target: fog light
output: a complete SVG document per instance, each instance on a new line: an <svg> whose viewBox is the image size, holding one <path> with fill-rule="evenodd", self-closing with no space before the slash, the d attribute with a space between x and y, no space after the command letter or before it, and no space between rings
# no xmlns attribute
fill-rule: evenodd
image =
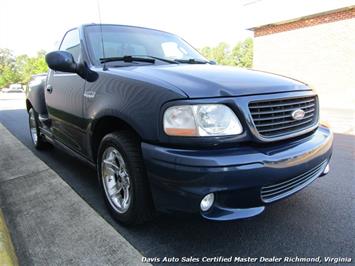
<svg viewBox="0 0 355 266"><path fill-rule="evenodd" d="M325 174L329 173L330 169L330 164L328 163L325 168L323 172L323 174Z"/></svg>
<svg viewBox="0 0 355 266"><path fill-rule="evenodd" d="M202 200L201 199L200 207L202 211L206 211L210 209L214 202L214 194L212 193L207 194Z"/></svg>

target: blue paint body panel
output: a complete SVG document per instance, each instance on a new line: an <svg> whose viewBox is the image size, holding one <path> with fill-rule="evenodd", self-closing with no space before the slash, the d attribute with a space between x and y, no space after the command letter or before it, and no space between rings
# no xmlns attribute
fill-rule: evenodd
<svg viewBox="0 0 355 266"><path fill-rule="evenodd" d="M167 211L179 211L195 213L200 212L199 204L204 195L213 192L217 196L212 209L205 213L201 213L204 218L215 220L227 220L250 217L262 212L266 203L261 200L260 193L261 187L287 180L299 175L330 159L332 151L332 134L330 130L321 126L312 134L304 138L272 145L253 145L211 149L185 149L164 147L143 143L142 150L150 181L152 193L156 207L160 210Z"/></svg>

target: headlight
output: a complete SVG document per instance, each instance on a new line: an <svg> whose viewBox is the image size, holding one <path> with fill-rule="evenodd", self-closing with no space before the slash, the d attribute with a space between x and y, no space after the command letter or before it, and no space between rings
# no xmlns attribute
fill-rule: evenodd
<svg viewBox="0 0 355 266"><path fill-rule="evenodd" d="M243 130L239 120L231 109L225 105L221 104L201 104L197 105L191 105L175 106L168 108L165 112L163 121L165 134L172 136L215 136L236 135L241 134Z"/></svg>

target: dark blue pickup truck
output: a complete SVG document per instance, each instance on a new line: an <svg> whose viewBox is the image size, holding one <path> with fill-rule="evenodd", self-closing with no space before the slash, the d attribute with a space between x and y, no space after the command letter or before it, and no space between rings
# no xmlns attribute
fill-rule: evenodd
<svg viewBox="0 0 355 266"><path fill-rule="evenodd" d="M329 162L332 152L332 134L329 129L319 124L319 104L317 95L304 83L277 75L258 71L219 66L207 60L186 42L176 35L156 30L129 26L102 24L90 24L69 30L65 35L58 50L46 55L46 61L50 69L46 77L36 79L31 82L26 102L28 111L31 136L35 147L42 150L50 143L61 148L97 169L100 186L108 207L115 218L125 224L142 223L152 218L156 210L195 213L207 219L220 221L250 217L261 213L268 204L287 197L302 189L329 171Z"/></svg>

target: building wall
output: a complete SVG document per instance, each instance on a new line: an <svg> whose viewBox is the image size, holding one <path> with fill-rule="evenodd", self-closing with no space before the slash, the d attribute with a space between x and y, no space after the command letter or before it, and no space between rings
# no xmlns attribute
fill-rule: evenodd
<svg viewBox="0 0 355 266"><path fill-rule="evenodd" d="M355 108L355 18L335 19L331 13L328 17L324 17L326 23L322 23L318 20L313 20L314 24L310 24L300 27L295 27L291 24L287 27L280 25L274 26L273 31L269 28L261 28L255 30L254 48L254 64L253 68L272 72L292 77L298 79L307 83L314 87L320 96L322 107L346 108ZM355 13L353 8L350 12ZM349 15L343 13L342 16Z"/></svg>

